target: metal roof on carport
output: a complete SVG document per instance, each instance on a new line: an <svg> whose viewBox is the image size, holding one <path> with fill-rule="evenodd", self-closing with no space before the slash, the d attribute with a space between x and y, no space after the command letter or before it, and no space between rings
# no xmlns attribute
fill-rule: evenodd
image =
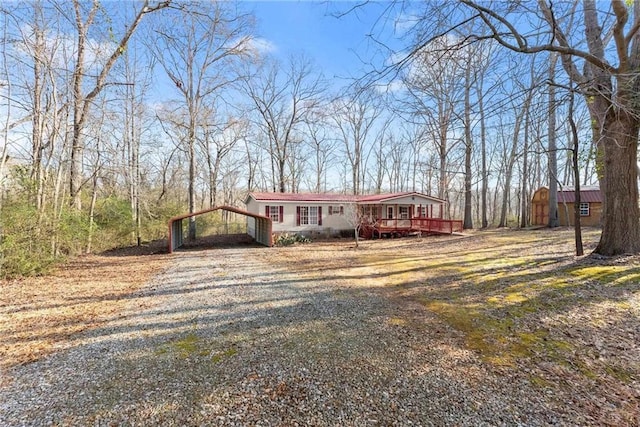
<svg viewBox="0 0 640 427"><path fill-rule="evenodd" d="M269 247L273 246L272 235L272 220L267 217L249 212L230 206L220 206L196 212L180 215L170 218L168 225L169 230L168 243L168 248L169 254L182 245L182 220L188 218L212 212L218 210L224 210L250 217L255 218L256 222L256 234L255 238L256 242Z"/></svg>

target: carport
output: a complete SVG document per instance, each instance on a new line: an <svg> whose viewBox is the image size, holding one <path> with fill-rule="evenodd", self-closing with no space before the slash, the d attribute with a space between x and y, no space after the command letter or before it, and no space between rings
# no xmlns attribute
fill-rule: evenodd
<svg viewBox="0 0 640 427"><path fill-rule="evenodd" d="M218 210L224 210L243 215L247 217L247 233L258 243L268 247L273 246L272 233L272 220L267 217L249 212L230 206L220 206L193 213L185 214L173 217L169 220L168 227L168 250L170 254L176 249L183 245L183 220L192 217L212 212Z"/></svg>

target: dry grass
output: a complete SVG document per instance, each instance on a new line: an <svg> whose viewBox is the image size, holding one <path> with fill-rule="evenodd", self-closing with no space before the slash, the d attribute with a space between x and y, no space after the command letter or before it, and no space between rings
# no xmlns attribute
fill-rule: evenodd
<svg viewBox="0 0 640 427"><path fill-rule="evenodd" d="M467 347L475 351L489 364L506 375L526 376L531 383L560 397L558 405L574 405L601 425L634 425L639 422L640 404L640 256L631 256L608 259L591 256L574 257L572 230L560 230L479 232L464 238L447 237L364 242L359 251L336 243L315 244L312 250L292 250L288 253L274 253L271 262L328 280L347 280L353 284L387 293L389 298L403 298L417 301L463 335ZM599 237L599 230L585 230L586 253L593 249Z"/></svg>
<svg viewBox="0 0 640 427"><path fill-rule="evenodd" d="M59 268L52 275L0 282L0 369L35 361L50 353L74 345L74 335L87 329L96 327L116 317L127 302L151 277L163 269L168 259L167 255L135 255L131 251L100 255L93 255L81 257Z"/></svg>
<svg viewBox="0 0 640 427"><path fill-rule="evenodd" d="M542 392L551 391L559 407L570 405L597 425L637 425L640 404L640 257L632 256L609 259L573 256L572 230L478 232L467 237L430 237L361 242L360 250L345 241L320 242L304 247L272 248L262 254L273 267L305 277L347 286L359 292L382 292L386 297L416 301L463 337L467 347L479 354L486 363L506 377L525 378ZM117 318L123 306L149 278L164 268L170 258L163 255L89 256L74 261L51 276L0 283L0 355L2 368L30 362L59 349L73 346L77 333ZM599 230L587 230L584 235L587 252L594 247L599 236ZM400 313L389 322L411 328L411 321Z"/></svg>

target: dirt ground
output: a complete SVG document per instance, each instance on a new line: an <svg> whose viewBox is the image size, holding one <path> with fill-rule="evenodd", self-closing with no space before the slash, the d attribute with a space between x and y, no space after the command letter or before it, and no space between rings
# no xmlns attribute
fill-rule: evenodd
<svg viewBox="0 0 640 427"><path fill-rule="evenodd" d="M425 310L436 315L463 339L469 349L477 353L488 366L506 376L524 377L542 392L552 391L558 398L558 405L571 405L595 423L603 425L638 425L640 410L640 258L636 256L605 258L573 255L572 230L517 231L499 230L472 233L462 236L419 237L361 242L356 250L352 241L336 240L282 248L264 249L264 258L277 268L295 271L300 277L319 278L382 291L389 298L420 303ZM29 363L71 346L75 335L114 319L127 301L149 280L171 264L171 255L163 254L160 246L152 245L144 248L131 248L76 259L49 276L0 282L0 368L6 368ZM586 252L594 248L599 236L599 230L587 230L585 234Z"/></svg>

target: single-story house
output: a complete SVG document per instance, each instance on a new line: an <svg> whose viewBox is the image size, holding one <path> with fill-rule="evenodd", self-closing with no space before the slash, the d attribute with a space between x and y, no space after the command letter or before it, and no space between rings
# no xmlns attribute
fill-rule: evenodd
<svg viewBox="0 0 640 427"><path fill-rule="evenodd" d="M580 188L580 205L581 225L588 226L599 226L601 223L601 217L603 205L603 198L599 187L595 186L585 186ZM544 186L534 192L531 207L531 221L532 225L548 225L549 210L548 206L549 200L549 189ZM570 226L574 225L574 215L575 193L574 188L565 188L558 191L558 213L559 225L564 226Z"/></svg>
<svg viewBox="0 0 640 427"><path fill-rule="evenodd" d="M417 227L421 218L426 225L426 220L433 219L431 223L435 225L435 220L443 218L446 201L416 192L408 192L359 196L336 194L296 193L277 193L253 192L246 197L246 211L265 216L273 221L273 233L294 233L312 236L326 236L339 235L342 231L354 229L354 216L377 228L379 235L381 230L406 230ZM248 227L251 235L251 218Z"/></svg>

